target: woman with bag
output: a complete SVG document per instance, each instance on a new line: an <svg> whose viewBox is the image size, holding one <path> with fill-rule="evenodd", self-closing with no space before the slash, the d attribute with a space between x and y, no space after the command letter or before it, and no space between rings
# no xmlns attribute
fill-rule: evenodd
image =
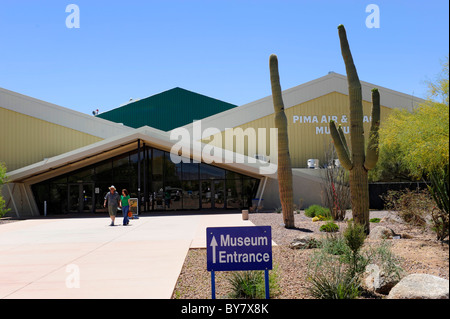
<svg viewBox="0 0 450 319"><path fill-rule="evenodd" d="M125 189L122 190L121 200L121 204L123 216L123 225L125 226L129 224L129 218L128 214L130 206L130 197L128 191Z"/></svg>

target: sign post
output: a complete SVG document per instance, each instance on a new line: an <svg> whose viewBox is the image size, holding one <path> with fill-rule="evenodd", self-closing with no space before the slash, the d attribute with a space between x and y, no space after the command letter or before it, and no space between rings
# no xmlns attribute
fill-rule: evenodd
<svg viewBox="0 0 450 319"><path fill-rule="evenodd" d="M206 229L207 237L207 270L211 272L212 298L215 299L215 271L234 271L261 270L265 270L265 285L266 299L269 299L269 276L268 271L272 269L272 249L271 226L246 226L244 227L210 227Z"/></svg>

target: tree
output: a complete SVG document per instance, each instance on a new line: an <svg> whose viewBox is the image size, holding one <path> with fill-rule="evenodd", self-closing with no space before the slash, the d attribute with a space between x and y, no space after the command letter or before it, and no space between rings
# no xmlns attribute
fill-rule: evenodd
<svg viewBox="0 0 450 319"><path fill-rule="evenodd" d="M441 73L437 77L436 82L429 81L428 84L429 90L428 99L431 100L437 98L441 99L440 103L444 104L449 105L449 57L447 56L445 61L441 63L442 69Z"/></svg>
<svg viewBox="0 0 450 319"><path fill-rule="evenodd" d="M350 133L351 149L347 146L347 142L341 126L337 129L334 121L330 121L330 132L341 164L345 169L349 170L349 178L351 198L352 213L355 224L363 225L367 235L370 231L369 216L369 200L368 171L374 168L378 159L378 133L380 122L380 95L377 89L372 89L372 122L369 134L367 150L365 150L365 142L363 124L363 113L361 84L353 60L347 38L346 31L343 25L339 25L338 29L342 54L346 69L349 93L350 123Z"/></svg>
<svg viewBox="0 0 450 319"><path fill-rule="evenodd" d="M380 130L380 150L382 161L381 165L388 165L393 162L397 162L401 170L409 172L410 176L418 180L426 177L432 173L438 171L449 164L449 98L448 85L449 81L448 56L446 61L443 65L443 71L434 84L429 82L429 96L426 102L420 105L411 112L404 110L394 110L387 119L385 124ZM384 154L393 154L391 157L384 156ZM440 101L432 99L437 97Z"/></svg>
<svg viewBox="0 0 450 319"><path fill-rule="evenodd" d="M292 175L291 160L290 160L288 135L287 130L287 119L284 111L284 107L278 69L278 60L276 55L272 54L270 57L270 75L273 101L275 113L275 126L278 131L278 171L277 169L279 187L280 199L282 210L283 220L286 228L294 228L293 196Z"/></svg>
<svg viewBox="0 0 450 319"><path fill-rule="evenodd" d="M411 112L404 110L394 110L387 119L386 124L380 131L380 149L382 161L381 167L389 166L392 162L397 162L402 170L408 172L411 177L418 180L423 179L428 182L428 187L437 207L431 213L433 228L436 232L438 240L443 240L448 236L449 218L449 88L449 63L447 57L442 70L436 81L428 83L429 89L428 99ZM394 154L390 159L386 154Z"/></svg>

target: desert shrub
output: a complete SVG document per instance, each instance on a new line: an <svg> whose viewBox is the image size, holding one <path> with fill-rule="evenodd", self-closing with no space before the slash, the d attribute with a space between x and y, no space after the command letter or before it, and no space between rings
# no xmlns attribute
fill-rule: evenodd
<svg viewBox="0 0 450 319"><path fill-rule="evenodd" d="M390 241L384 240L379 244L375 246L367 248L368 260L372 263L379 265L380 269L382 269L386 277L395 279L399 281L403 276L405 272L400 265L400 259L394 255L391 250L392 244Z"/></svg>
<svg viewBox="0 0 450 319"><path fill-rule="evenodd" d="M363 289L360 284L361 279L367 265L371 263L376 263L383 271L387 276L396 278L399 280L404 273L399 264L399 260L392 254L389 242L384 241L380 244L364 245L366 236L364 231L364 227L350 222L342 235L336 234L327 234L321 241L320 249L315 251L311 256L307 266L308 278L311 284L308 289L310 293L314 298L325 299L351 299L356 298L361 294Z"/></svg>
<svg viewBox="0 0 450 319"><path fill-rule="evenodd" d="M279 207L274 209L274 213L278 213L278 214L282 213L282 209L283 208Z"/></svg>
<svg viewBox="0 0 450 319"><path fill-rule="evenodd" d="M366 236L363 225L357 224L352 222L348 222L347 227L344 232L345 243L351 251L350 257L348 261L350 266L350 273L352 278L358 273L365 270L366 263L364 259L360 253L359 253L364 243Z"/></svg>
<svg viewBox="0 0 450 319"><path fill-rule="evenodd" d="M319 205L314 204L305 209L305 215L312 218L317 216L330 217L331 217L330 210Z"/></svg>
<svg viewBox="0 0 450 319"><path fill-rule="evenodd" d="M322 242L321 248L313 253L308 263L308 281L312 284L308 289L311 296L318 299L353 299L358 297L360 293L360 287L359 278L350 276L348 270L349 268L343 256L347 255L350 251L342 239L342 237L333 237L327 236Z"/></svg>
<svg viewBox="0 0 450 319"><path fill-rule="evenodd" d="M425 218L428 213L432 211L434 204L433 200L428 190L411 190L407 189L403 191L388 191L387 195L383 196L385 203L385 208L391 210L397 211L400 217L406 222L412 225L418 226L422 226L426 225L426 220Z"/></svg>
<svg viewBox="0 0 450 319"><path fill-rule="evenodd" d="M5 202L1 195L0 196L0 218L4 217L4 216L9 210L10 209L5 209Z"/></svg>
<svg viewBox="0 0 450 319"><path fill-rule="evenodd" d="M230 294L230 298L251 299L265 299L265 284L264 271L233 271L228 279L228 281L232 287L232 291ZM279 278L278 274L277 267L273 267L275 268L269 273L269 284L270 298L278 294L280 290L279 285Z"/></svg>
<svg viewBox="0 0 450 319"><path fill-rule="evenodd" d="M5 207L5 202L1 195L1 193L2 185L6 183L7 182L6 171L6 167L4 163L0 162L0 218L1 218L10 210L6 208Z"/></svg>
<svg viewBox="0 0 450 319"><path fill-rule="evenodd" d="M359 283L357 279L348 277L340 268L331 268L331 272L327 276L320 275L316 275L309 278L313 286L309 290L312 297L319 299L353 299L357 298L360 294L360 287Z"/></svg>
<svg viewBox="0 0 450 319"><path fill-rule="evenodd" d="M339 226L336 224L332 222L327 222L326 224L322 225L319 229L320 231L325 232L337 232L339 230Z"/></svg>
<svg viewBox="0 0 450 319"><path fill-rule="evenodd" d="M325 252L332 255L341 255L345 254L348 250L349 249L345 242L345 241L342 235L338 233L327 233L320 241L319 247Z"/></svg>
<svg viewBox="0 0 450 319"><path fill-rule="evenodd" d="M343 234L347 245L352 251L352 252L356 253L360 250L364 243L366 236L363 225L357 224L352 222L348 222L347 227L345 230Z"/></svg>
<svg viewBox="0 0 450 319"><path fill-rule="evenodd" d="M331 144L325 154L325 162L331 164L325 169L321 170L321 173L323 181L321 184L321 194L324 204L330 211L333 220L340 221L344 220L346 215L346 209L351 208L351 200L349 182L349 172L344 167L335 165L335 160L338 158L333 144Z"/></svg>
<svg viewBox="0 0 450 319"><path fill-rule="evenodd" d="M449 185L449 167L448 165L440 171L435 171L429 174L430 181L430 185L428 185L428 189L430 192L437 207L434 207L431 214L432 224L432 229L436 234L438 240L444 240L449 234L449 192L450 194Z"/></svg>
<svg viewBox="0 0 450 319"><path fill-rule="evenodd" d="M432 211L431 215L432 223L431 229L436 233L437 239L443 241L448 235L449 237L449 214L442 210L435 207Z"/></svg>

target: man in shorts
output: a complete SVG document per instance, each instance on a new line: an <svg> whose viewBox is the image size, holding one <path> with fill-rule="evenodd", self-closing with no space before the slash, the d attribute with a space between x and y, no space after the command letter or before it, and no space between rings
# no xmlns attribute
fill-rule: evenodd
<svg viewBox="0 0 450 319"><path fill-rule="evenodd" d="M111 223L110 226L114 226L114 222L118 207L119 207L120 200L120 196L117 191L116 193L116 187L113 186L109 187L110 192L106 194L104 203L104 207L106 207L107 202L108 204L108 211L111 219Z"/></svg>

